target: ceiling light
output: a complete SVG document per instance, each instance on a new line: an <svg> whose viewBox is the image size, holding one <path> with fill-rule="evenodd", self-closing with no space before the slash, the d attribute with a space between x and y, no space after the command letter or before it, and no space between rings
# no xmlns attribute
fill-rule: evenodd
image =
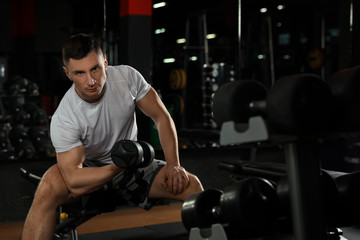
<svg viewBox="0 0 360 240"><path fill-rule="evenodd" d="M165 58L164 60L163 58L163 63L171 63L175 62L175 58Z"/></svg>
<svg viewBox="0 0 360 240"><path fill-rule="evenodd" d="M207 39L212 39L216 38L216 34L212 33L214 34L207 34L206 38L207 36Z"/></svg>
<svg viewBox="0 0 360 240"><path fill-rule="evenodd" d="M167 5L167 3L165 2L161 2L153 4L153 7L154 9L163 7Z"/></svg>
<svg viewBox="0 0 360 240"><path fill-rule="evenodd" d="M181 39L177 39L176 42L178 44L182 44L186 42L186 39L184 38L179 38Z"/></svg>
<svg viewBox="0 0 360 240"><path fill-rule="evenodd" d="M167 30L164 28L159 28L161 29L157 29L155 30L155 34L161 34L165 32Z"/></svg>
<svg viewBox="0 0 360 240"><path fill-rule="evenodd" d="M261 8L260 11L262 13L266 13L267 12L267 8Z"/></svg>
<svg viewBox="0 0 360 240"><path fill-rule="evenodd" d="M197 59L197 56L192 56L188 59L191 61L197 61L198 57Z"/></svg>

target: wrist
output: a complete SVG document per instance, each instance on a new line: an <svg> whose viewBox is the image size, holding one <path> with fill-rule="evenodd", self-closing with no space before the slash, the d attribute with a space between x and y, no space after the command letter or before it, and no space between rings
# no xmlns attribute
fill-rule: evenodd
<svg viewBox="0 0 360 240"><path fill-rule="evenodd" d="M111 171L117 174L118 173L122 172L124 169L120 168L116 165L113 163L108 165L110 169L110 171Z"/></svg>

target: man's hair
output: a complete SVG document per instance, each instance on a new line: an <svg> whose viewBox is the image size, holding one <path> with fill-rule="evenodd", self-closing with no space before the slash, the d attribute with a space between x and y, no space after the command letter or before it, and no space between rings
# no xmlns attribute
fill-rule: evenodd
<svg viewBox="0 0 360 240"><path fill-rule="evenodd" d="M98 54L102 54L101 46L94 36L87 34L82 33L80 34L74 35L72 36L63 44L62 49L62 57L64 66L67 66L68 62L69 62L70 58L75 59L81 59L85 57L90 53L94 51Z"/></svg>

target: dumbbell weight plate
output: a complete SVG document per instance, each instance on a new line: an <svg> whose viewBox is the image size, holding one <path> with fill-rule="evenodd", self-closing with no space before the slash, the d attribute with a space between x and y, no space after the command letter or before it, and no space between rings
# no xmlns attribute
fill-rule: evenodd
<svg viewBox="0 0 360 240"><path fill-rule="evenodd" d="M335 98L336 106L335 104L336 112L336 121L334 121L337 125L337 130L348 131L359 131L360 127L360 111L359 113L360 105L360 99L359 95L360 89L360 67L350 68L341 70L333 74L328 81L328 83Z"/></svg>
<svg viewBox="0 0 360 240"><path fill-rule="evenodd" d="M137 142L129 140L121 140L115 144L111 150L111 157L114 163L120 168L131 168L139 166L142 163L143 159L143 150L140 144Z"/></svg>
<svg viewBox="0 0 360 240"><path fill-rule="evenodd" d="M174 69L170 71L169 82L171 89L176 90L181 90L185 88L186 84L186 74L184 70L185 69Z"/></svg>
<svg viewBox="0 0 360 240"><path fill-rule="evenodd" d="M207 189L207 190L194 194L187 198L183 204L181 211L181 215L183 224L188 231L195 227L202 228L206 228L211 227L211 225L215 223L219 223L219 219L212 213L213 208L219 205L222 192L221 190L213 189Z"/></svg>
<svg viewBox="0 0 360 240"><path fill-rule="evenodd" d="M153 161L155 157L155 152L153 146L148 143L144 141L138 141L138 142L141 146L143 150L143 156L144 160L143 161L139 166L139 168L142 168L147 166L151 164Z"/></svg>
<svg viewBox="0 0 360 240"><path fill-rule="evenodd" d="M232 234L240 236L248 236L255 237L260 236L271 229L276 220L277 198L277 194L274 185L267 180L262 178L255 177L253 178L248 178L233 184L225 188L220 200L220 208L222 213L222 217L225 222L229 224L229 228Z"/></svg>
<svg viewBox="0 0 360 240"><path fill-rule="evenodd" d="M266 114L268 117L269 123L282 133L296 134L305 133L312 133L310 134L321 132L328 128L331 122L332 116L333 96L329 87L319 76L311 74L300 74L298 75L293 75L281 78L274 83L273 87L269 90L266 102Z"/></svg>
<svg viewBox="0 0 360 240"><path fill-rule="evenodd" d="M225 122L229 121L233 121L236 123L247 123L249 118L254 115L251 111L249 106L251 102L265 100L267 95L267 91L266 87L259 82L254 80L240 80L232 82L228 82L222 85L215 93L213 101L213 112L216 123L220 126Z"/></svg>

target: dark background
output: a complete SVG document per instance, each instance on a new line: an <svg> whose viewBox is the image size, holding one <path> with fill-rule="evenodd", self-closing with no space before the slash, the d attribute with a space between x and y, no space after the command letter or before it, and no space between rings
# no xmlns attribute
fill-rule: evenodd
<svg viewBox="0 0 360 240"><path fill-rule="evenodd" d="M0 2L2 28L0 39L0 57L7 70L1 81L9 80L13 75L20 75L39 84L42 95L48 98L47 108L50 116L59 100L70 84L63 73L60 53L61 45L70 35L80 32L92 33L104 44L110 64L130 64L137 68L155 88L162 92L164 98L174 95L181 95L184 101L184 111L181 117L173 114L179 128L217 128L205 124L202 105L204 80L201 74L205 63L209 65L223 63L222 76L213 80L219 85L229 80L251 78L263 82L267 87L282 76L295 73L309 72L319 74L325 80L338 69L359 65L359 52L356 43L359 37L359 3L350 1L330 0L296 1L226 0L168 1L165 7L153 9L150 16L120 16L121 0L69 0L63 1L29 0L5 0ZM187 83L184 91L174 91L169 88L169 72L175 68L185 69L187 76ZM204 28L209 33L216 33L216 38L208 40L208 53L205 58L203 32ZM314 61L309 52L314 49L323 54L323 61L315 67L310 62ZM171 57L175 58L175 62L165 64L162 59ZM187 36L187 43L177 44L176 40ZM165 33L155 35L155 30L165 28ZM259 9L267 7L267 13L261 13ZM276 9L280 4L284 4L284 10ZM197 61L188 60L192 56L197 56ZM104 31L104 16L106 16L106 31ZM206 28L201 24L206 23Z"/></svg>
<svg viewBox="0 0 360 240"><path fill-rule="evenodd" d="M83 32L92 33L103 44L110 65L127 64L136 67L161 95L176 123L179 134L180 155L185 168L197 174L204 183L205 188L224 187L229 181L229 173L217 170L217 162L224 159L240 159L244 149L220 149L217 141L219 128L210 116L212 110L203 106L209 103L209 97L222 83L239 79L254 79L269 87L282 76L298 73L313 73L322 77L325 81L338 70L359 65L360 53L358 44L360 35L360 5L359 1L343 0L304 0L300 1L270 0L169 0L165 7L151 10L148 15L121 15L121 4L129 1L121 0L1 0L0 5L0 20L2 28L0 32L0 96L7 95L5 83L13 81L15 76L21 76L38 84L43 106L50 119L63 95L71 84L62 71L61 44L72 34ZM21 166L40 174L55 162L54 158L41 159L1 160L0 171L1 182L0 207L0 221L23 220L31 201L34 187L21 178L18 171ZM169 75L172 69L182 69L186 72L187 81L185 89L171 89L169 85ZM148 140L156 147L157 141L150 121L139 115L140 135L142 139ZM281 161L283 156L279 149L275 149L263 157L268 161L272 160ZM204 78L204 64L218 71L217 73ZM204 32L216 34L216 38L207 40L208 53L205 44ZM330 152L327 157L342 158L345 154L339 151L339 156ZM163 63L164 58L175 58L175 63ZM187 38L186 43L175 43L178 38ZM165 28L165 33L155 34L155 30ZM342 165L345 170L351 171L354 166ZM137 0L140 6L150 1ZM283 4L285 9L279 11L278 6ZM267 12L261 13L261 8L267 8ZM353 159L358 159L358 151L356 153ZM179 106L184 107L183 111L179 111ZM312 55L313 51L320 55Z"/></svg>

